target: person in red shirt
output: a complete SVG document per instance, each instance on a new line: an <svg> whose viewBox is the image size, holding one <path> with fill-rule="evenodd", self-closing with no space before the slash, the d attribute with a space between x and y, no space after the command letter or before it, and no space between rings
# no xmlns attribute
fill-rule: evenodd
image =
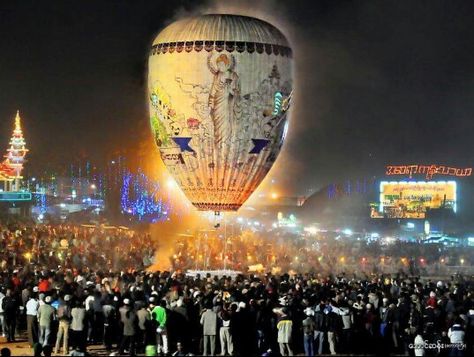
<svg viewBox="0 0 474 357"><path fill-rule="evenodd" d="M50 284L47 278L43 277L39 283L38 286L39 292L45 293L49 291L50 289Z"/></svg>
<svg viewBox="0 0 474 357"><path fill-rule="evenodd" d="M14 291L18 291L19 288L21 284L21 281L18 276L18 272L15 270L13 273L12 282L14 289Z"/></svg>
<svg viewBox="0 0 474 357"><path fill-rule="evenodd" d="M436 293L433 291L431 291L429 296L430 296L428 300L427 301L427 306L431 306L432 308L436 308L437 306Z"/></svg>

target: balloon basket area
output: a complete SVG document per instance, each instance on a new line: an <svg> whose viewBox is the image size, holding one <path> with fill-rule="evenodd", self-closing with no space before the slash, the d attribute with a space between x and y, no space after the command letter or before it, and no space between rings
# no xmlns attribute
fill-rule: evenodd
<svg viewBox="0 0 474 357"><path fill-rule="evenodd" d="M209 274L212 277L216 276L220 278L224 276L233 278L243 273L240 271L225 269L221 269L223 270L187 270L186 272L186 276L191 277L195 277L198 275L201 277L205 277Z"/></svg>

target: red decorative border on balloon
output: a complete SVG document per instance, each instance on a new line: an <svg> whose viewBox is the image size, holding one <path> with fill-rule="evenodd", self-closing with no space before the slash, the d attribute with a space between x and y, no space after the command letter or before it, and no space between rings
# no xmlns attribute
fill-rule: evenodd
<svg viewBox="0 0 474 357"><path fill-rule="evenodd" d="M271 54L284 56L285 57L292 57L292 52L291 48L279 45L251 42L227 41L188 41L184 42L172 42L153 45L151 49L150 56L168 53L173 53L190 52L194 51L199 52L203 50L210 52L214 50L218 52L225 50L229 52L233 52L235 51L239 53L246 52L251 53L255 52L261 54L265 53L269 55Z"/></svg>
<svg viewBox="0 0 474 357"><path fill-rule="evenodd" d="M196 202L191 203L199 210L214 211L218 212L223 211L237 211L241 206L241 204L234 203L222 204L216 203Z"/></svg>

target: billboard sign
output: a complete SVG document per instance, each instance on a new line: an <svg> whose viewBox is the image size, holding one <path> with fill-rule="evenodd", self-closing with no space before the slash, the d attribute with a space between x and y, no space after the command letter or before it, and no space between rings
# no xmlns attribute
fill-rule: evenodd
<svg viewBox="0 0 474 357"><path fill-rule="evenodd" d="M379 214L389 218L399 218L422 219L426 218L426 213L427 209L450 208L456 213L456 182L452 181L394 181L390 182L384 181L380 183L379 210Z"/></svg>

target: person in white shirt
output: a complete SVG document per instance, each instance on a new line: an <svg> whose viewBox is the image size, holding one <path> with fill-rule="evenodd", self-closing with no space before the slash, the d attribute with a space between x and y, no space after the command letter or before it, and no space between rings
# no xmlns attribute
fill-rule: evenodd
<svg viewBox="0 0 474 357"><path fill-rule="evenodd" d="M86 328L87 334L87 340L88 342L92 342L94 335L93 337L94 327L94 309L93 307L95 298L94 294L93 294L89 292L89 294L85 300L85 308L86 314L87 330ZM87 282L86 286L90 287L93 286L93 282Z"/></svg>
<svg viewBox="0 0 474 357"><path fill-rule="evenodd" d="M450 342L453 344L460 344L464 343L464 341L465 333L460 323L456 322L448 331L448 337L450 338Z"/></svg>
<svg viewBox="0 0 474 357"><path fill-rule="evenodd" d="M27 329L28 337L28 341L31 348L34 344L38 342L38 323L37 316L38 310L40 305L37 296L38 288L34 286L33 292L26 304Z"/></svg>
<svg viewBox="0 0 474 357"><path fill-rule="evenodd" d="M415 356L423 356L425 355L424 344L425 342L420 332L418 332L414 340L414 350Z"/></svg>
<svg viewBox="0 0 474 357"><path fill-rule="evenodd" d="M463 356L464 351L465 347L464 344L465 336L465 332L462 326L462 320L459 318L457 318L452 326L448 331L448 336L452 345L450 356Z"/></svg>
<svg viewBox="0 0 474 357"><path fill-rule="evenodd" d="M232 336L230 332L230 320L231 316L228 310L225 308L219 312L220 329L219 332L221 347L221 356L225 356L227 353L232 356L233 354L233 347ZM178 300L182 302L182 300Z"/></svg>
<svg viewBox="0 0 474 357"><path fill-rule="evenodd" d="M3 300L5 297L5 295L0 290L0 325L2 329L2 336L5 337L6 337L6 335L5 331L6 331L4 315L4 311L2 307Z"/></svg>

